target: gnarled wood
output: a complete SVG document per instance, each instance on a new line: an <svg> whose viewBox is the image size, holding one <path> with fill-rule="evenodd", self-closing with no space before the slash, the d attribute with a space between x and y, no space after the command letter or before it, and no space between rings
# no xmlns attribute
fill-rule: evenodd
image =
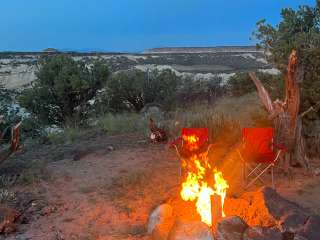
<svg viewBox="0 0 320 240"><path fill-rule="evenodd" d="M297 78L302 77L300 73L302 67L298 67L298 63L297 54L295 50L293 50L289 57L289 61L287 71L287 75L285 78L285 93L286 91L285 100L285 107L284 111L287 112L290 119L290 125L288 126L289 134L290 139L288 139L288 149L294 149L298 121L298 117L300 105L300 89L298 83L300 79Z"/></svg>
<svg viewBox="0 0 320 240"><path fill-rule="evenodd" d="M260 80L257 77L255 73L249 73L249 74L251 78L255 84L257 88L258 92L258 94L262 102L269 113L270 115L274 114L274 109L273 104L268 92L267 91L264 87Z"/></svg>

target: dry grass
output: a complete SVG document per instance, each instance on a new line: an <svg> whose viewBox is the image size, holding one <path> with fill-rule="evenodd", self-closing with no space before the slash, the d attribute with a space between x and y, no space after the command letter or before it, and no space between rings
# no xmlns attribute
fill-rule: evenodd
<svg viewBox="0 0 320 240"><path fill-rule="evenodd" d="M169 132L174 136L179 136L182 127L206 127L210 129L210 136L212 140L218 136L227 135L230 141L236 140L239 136L242 127L263 126L269 125L266 112L264 111L256 94L249 94L244 96L235 98L227 97L229 98L223 98L218 101L215 106L192 106L187 109L179 109L172 113L170 119L164 125L168 126Z"/></svg>
<svg viewBox="0 0 320 240"><path fill-rule="evenodd" d="M107 132L107 133L112 135L126 133L138 132L145 131L147 124L147 123L144 118L140 115L136 113L131 113L113 114L109 113L99 118L97 122L97 127Z"/></svg>
<svg viewBox="0 0 320 240"><path fill-rule="evenodd" d="M17 183L24 185L31 185L38 182L42 180L46 181L50 181L51 177L51 175L48 171L46 167L47 167L47 164L44 162L40 160L39 161L35 161L29 164L27 168L22 171L20 176L17 181Z"/></svg>
<svg viewBox="0 0 320 240"><path fill-rule="evenodd" d="M118 175L117 176L112 178L108 188L109 189L108 194L111 199L118 199L124 197L131 192L135 192L136 197L137 196L141 195L139 190L143 190L148 182L149 176L150 178L149 174L148 174L143 171L135 170L133 171Z"/></svg>

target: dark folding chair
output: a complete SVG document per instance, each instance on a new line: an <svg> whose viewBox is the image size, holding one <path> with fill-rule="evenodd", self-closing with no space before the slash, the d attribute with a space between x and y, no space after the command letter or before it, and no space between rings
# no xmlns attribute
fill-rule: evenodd
<svg viewBox="0 0 320 240"><path fill-rule="evenodd" d="M258 180L265 184L265 183L262 177L270 168L271 174L272 187L275 188L274 181L274 168L280 156L285 150L285 148L274 144L274 128L244 128L242 132L242 143L239 149L238 148L238 153L243 163L243 173L244 187L248 188Z"/></svg>

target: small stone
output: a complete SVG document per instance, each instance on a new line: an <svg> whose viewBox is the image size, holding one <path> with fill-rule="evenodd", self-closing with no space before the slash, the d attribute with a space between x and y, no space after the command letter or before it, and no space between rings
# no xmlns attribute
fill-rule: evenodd
<svg viewBox="0 0 320 240"><path fill-rule="evenodd" d="M159 225L165 222L173 216L173 210L170 204L163 204L159 206L158 206L151 214L149 218L148 225L148 230L147 228L148 234L151 234L157 225Z"/></svg>
<svg viewBox="0 0 320 240"><path fill-rule="evenodd" d="M242 240L243 232L247 229L248 225L239 217L235 216L232 216L224 218L222 220L218 222L217 226L217 230L216 234L217 240Z"/></svg>
<svg viewBox="0 0 320 240"><path fill-rule="evenodd" d="M244 240L282 240L282 234L279 229L274 228L258 227L251 227L253 228L249 228L244 232L243 239Z"/></svg>
<svg viewBox="0 0 320 240"><path fill-rule="evenodd" d="M152 232L152 239L155 240L167 240L171 229L174 223L174 218L172 217L165 220L165 221L160 224L157 225Z"/></svg>
<svg viewBox="0 0 320 240"><path fill-rule="evenodd" d="M320 168L316 168L314 171L314 175L317 176L319 176L320 174Z"/></svg>
<svg viewBox="0 0 320 240"><path fill-rule="evenodd" d="M116 149L111 145L110 144L107 148L108 151L114 151Z"/></svg>
<svg viewBox="0 0 320 240"><path fill-rule="evenodd" d="M214 240L211 229L204 223L199 221L193 221L189 222L185 221L176 221L169 234L168 239L169 240Z"/></svg>

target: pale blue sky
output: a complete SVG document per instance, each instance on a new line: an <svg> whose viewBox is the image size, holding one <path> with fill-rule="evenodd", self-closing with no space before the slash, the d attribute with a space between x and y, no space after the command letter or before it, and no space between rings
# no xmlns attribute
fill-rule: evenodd
<svg viewBox="0 0 320 240"><path fill-rule="evenodd" d="M89 49L111 51L141 51L148 48L170 46L201 46L238 45L248 45L255 44L249 39L257 21L263 18L274 24L279 21L281 8L286 7L296 8L303 4L314 5L316 0L197 0L26 0L1 0L0 7L0 51L8 50L19 51L35 51L50 47L61 49L85 50Z"/></svg>

